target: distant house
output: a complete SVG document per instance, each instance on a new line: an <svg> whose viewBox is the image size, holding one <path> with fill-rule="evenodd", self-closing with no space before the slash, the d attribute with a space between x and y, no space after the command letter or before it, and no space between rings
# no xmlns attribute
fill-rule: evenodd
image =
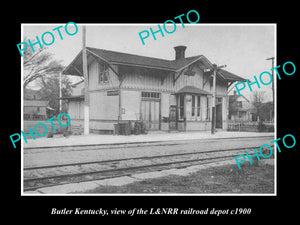
<svg viewBox="0 0 300 225"><path fill-rule="evenodd" d="M53 109L49 107L49 102L50 101L41 99L39 92L39 90L35 90L27 88L25 88L24 91L23 100L24 98L23 105L24 109L23 113L25 121L31 119L29 120L39 119L39 120L48 118L54 110Z"/></svg>
<svg viewBox="0 0 300 225"><path fill-rule="evenodd" d="M35 90L27 88L25 88L24 91L24 99L29 100L40 100L41 98L39 94L39 90Z"/></svg>
<svg viewBox="0 0 300 225"><path fill-rule="evenodd" d="M212 74L204 71L213 65L203 54L190 57L185 57L186 46L175 46L175 60L169 60L87 47L88 83L90 131L94 132L113 131L115 123L130 121L143 121L147 130L173 130L186 131L211 129L212 109L212 89L213 85ZM244 81L246 80L221 68L217 73L216 82L216 128L227 129L228 98L227 90L235 81ZM71 117L73 123L83 124L83 82L75 85L73 96L68 98L69 102L69 108L68 113ZM63 74L68 75L83 76L82 63L82 50L64 70Z"/></svg>
<svg viewBox="0 0 300 225"><path fill-rule="evenodd" d="M83 116L84 98L84 81L82 80L72 85L72 96L68 97L64 97L61 99L65 99L68 100L68 113L69 115L74 121L79 120L83 120Z"/></svg>
<svg viewBox="0 0 300 225"><path fill-rule="evenodd" d="M24 109L23 116L24 114L24 119L46 119L47 117L46 109L48 106L48 101L40 100L24 100L23 105Z"/></svg>
<svg viewBox="0 0 300 225"><path fill-rule="evenodd" d="M233 95L229 95L229 115L228 113L229 120L234 121L256 121L256 116L253 109L251 101L246 98L245 96L241 95L242 96L238 95L237 94L235 90Z"/></svg>

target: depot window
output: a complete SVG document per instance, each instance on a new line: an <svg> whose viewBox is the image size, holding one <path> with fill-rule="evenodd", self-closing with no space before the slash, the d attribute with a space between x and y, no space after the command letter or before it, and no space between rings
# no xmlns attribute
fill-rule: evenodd
<svg viewBox="0 0 300 225"><path fill-rule="evenodd" d="M154 92L142 92L141 95L142 98L145 99L160 99L160 93Z"/></svg>
<svg viewBox="0 0 300 225"><path fill-rule="evenodd" d="M99 63L98 64L98 83L107 83L108 81L108 69L107 65Z"/></svg>

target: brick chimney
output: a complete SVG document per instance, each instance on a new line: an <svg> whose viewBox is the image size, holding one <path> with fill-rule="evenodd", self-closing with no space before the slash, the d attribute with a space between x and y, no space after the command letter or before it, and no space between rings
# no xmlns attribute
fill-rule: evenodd
<svg viewBox="0 0 300 225"><path fill-rule="evenodd" d="M187 47L185 46L176 46L175 48L174 46L175 52L175 60L176 60L180 59L185 58L185 51Z"/></svg>

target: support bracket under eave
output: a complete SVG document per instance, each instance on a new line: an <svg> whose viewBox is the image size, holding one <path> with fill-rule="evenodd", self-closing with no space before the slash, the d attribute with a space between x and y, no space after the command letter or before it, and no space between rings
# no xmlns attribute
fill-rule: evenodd
<svg viewBox="0 0 300 225"><path fill-rule="evenodd" d="M176 72L174 75L173 86L174 86L179 77L180 77L185 69L185 68L181 70L177 76L176 78Z"/></svg>
<svg viewBox="0 0 300 225"><path fill-rule="evenodd" d="M73 65L70 66L73 67L80 75L84 77L83 73L75 66Z"/></svg>

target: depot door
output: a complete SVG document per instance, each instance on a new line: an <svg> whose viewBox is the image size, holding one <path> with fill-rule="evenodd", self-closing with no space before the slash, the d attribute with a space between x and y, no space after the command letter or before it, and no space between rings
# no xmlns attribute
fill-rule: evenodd
<svg viewBox="0 0 300 225"><path fill-rule="evenodd" d="M222 128L222 104L218 104L217 106L216 104L216 128Z"/></svg>
<svg viewBox="0 0 300 225"><path fill-rule="evenodd" d="M176 130L177 128L177 107L172 105L170 107L169 122L169 126L170 130Z"/></svg>
<svg viewBox="0 0 300 225"><path fill-rule="evenodd" d="M147 130L159 130L160 124L159 118L160 112L160 101L150 100L142 100L141 105L141 118L143 122L144 122Z"/></svg>

